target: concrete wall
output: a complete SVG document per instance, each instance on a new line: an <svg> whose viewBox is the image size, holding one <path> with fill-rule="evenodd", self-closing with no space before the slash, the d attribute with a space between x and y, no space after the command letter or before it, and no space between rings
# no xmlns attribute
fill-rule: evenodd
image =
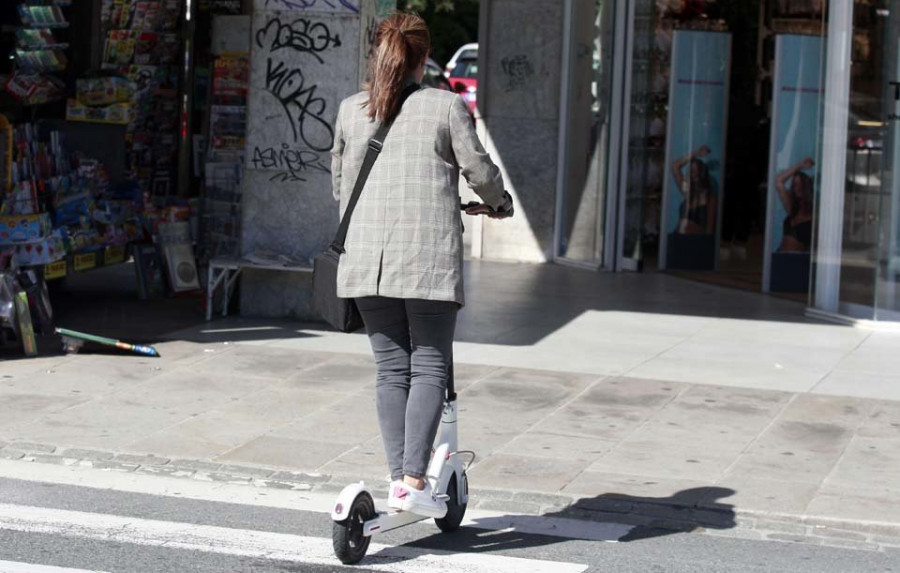
<svg viewBox="0 0 900 573"><path fill-rule="evenodd" d="M492 157L501 167L508 189L516 200L517 216L509 221L482 220L479 236L481 256L486 259L540 262L552 259L558 162L558 134L563 35L563 2L531 0L482 0L480 31L480 64L478 98L480 135Z"/></svg>
<svg viewBox="0 0 900 573"><path fill-rule="evenodd" d="M242 254L285 254L302 259L311 259L331 242L338 225L338 207L332 197L329 152L333 142L333 129L339 102L359 90L374 28L376 5L375 0L348 0L344 2L295 2L288 0L255 0L252 18L251 59L251 86L248 107L249 122L243 197ZM252 316L284 316L314 318L309 310L310 276L298 272L247 271L241 285L241 314Z"/></svg>
<svg viewBox="0 0 900 573"><path fill-rule="evenodd" d="M374 21L388 12L373 0L350 0L346 3L299 3L286 0L255 0L252 26L251 87L243 213L242 246L244 254L271 252L309 259L322 251L332 238L338 223L337 206L331 198L329 149L338 101L360 89ZM472 254L488 259L542 262L552 259L558 163L559 112L563 40L563 3L531 0L482 0L478 130L516 200L517 216L511 221L467 220L466 243L472 243ZM289 316L303 319L314 318L308 306L310 279L306 274L248 270L241 285L241 314L249 316ZM276 31L287 24L302 34L316 26L316 50L302 49L276 41ZM360 11L346 9L346 4L358 6Z"/></svg>

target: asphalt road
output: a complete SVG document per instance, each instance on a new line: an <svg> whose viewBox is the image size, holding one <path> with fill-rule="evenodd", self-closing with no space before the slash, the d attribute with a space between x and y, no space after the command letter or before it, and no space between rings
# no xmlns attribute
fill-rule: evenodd
<svg viewBox="0 0 900 573"><path fill-rule="evenodd" d="M799 573L900 572L900 555L777 542L734 539L694 533L680 534L657 530L595 529L599 531L619 531L617 543L524 533L516 530L467 527L454 534L441 534L429 521L375 538L378 545L360 566L344 567L330 555L331 520L320 504L311 510L199 499L0 477L0 573L63 573L231 572L440 571L469 573L515 571L648 573L653 572L783 572Z"/></svg>

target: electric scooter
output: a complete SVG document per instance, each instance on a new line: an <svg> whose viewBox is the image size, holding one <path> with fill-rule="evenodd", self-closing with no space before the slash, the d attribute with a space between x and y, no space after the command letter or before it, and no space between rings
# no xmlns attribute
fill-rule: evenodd
<svg viewBox="0 0 900 573"><path fill-rule="evenodd" d="M443 516L434 518L439 529L444 532L450 532L459 528L463 520L468 502L468 489L467 470L474 461L476 455L472 451L458 450L457 419L457 397L454 386L452 360L440 426L436 438L431 459L425 477L437 498L446 502L447 510ZM339 495L331 514L333 522L332 534L334 552L343 564L355 564L362 560L369 546L372 536L425 520L430 518L409 512L395 511L380 512L376 510L372 494L362 481L345 487ZM460 203L460 210L481 205L477 202Z"/></svg>
<svg viewBox="0 0 900 573"><path fill-rule="evenodd" d="M426 479L438 498L445 501L447 509L443 516L434 518L439 529L444 532L450 532L459 528L463 520L468 502L468 484L466 471L475 459L475 452L458 450L457 419L457 395L454 388L453 371L451 366L440 426L438 430L432 457L426 472ZM332 537L335 555L345 564L355 564L363 559L373 536L430 518L409 512L391 510L382 512L376 510L372 494L362 481L345 487L339 495L331 513L333 521Z"/></svg>

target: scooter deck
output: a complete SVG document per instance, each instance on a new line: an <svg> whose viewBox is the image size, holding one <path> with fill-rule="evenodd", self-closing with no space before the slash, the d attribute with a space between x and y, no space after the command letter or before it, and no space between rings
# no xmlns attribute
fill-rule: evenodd
<svg viewBox="0 0 900 573"><path fill-rule="evenodd" d="M366 521L363 525L363 535L367 537L396 529L417 522L434 518L417 514L406 511L397 511L391 510L386 512L377 512L374 518Z"/></svg>

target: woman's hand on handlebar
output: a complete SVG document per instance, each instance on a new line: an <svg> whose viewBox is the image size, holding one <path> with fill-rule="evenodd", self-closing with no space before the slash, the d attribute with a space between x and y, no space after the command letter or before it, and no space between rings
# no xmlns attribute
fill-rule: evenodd
<svg viewBox="0 0 900 573"><path fill-rule="evenodd" d="M486 215L494 219L502 219L510 216L509 212L502 212L494 211L488 204L473 202L464 205L466 214L475 216L480 215Z"/></svg>

